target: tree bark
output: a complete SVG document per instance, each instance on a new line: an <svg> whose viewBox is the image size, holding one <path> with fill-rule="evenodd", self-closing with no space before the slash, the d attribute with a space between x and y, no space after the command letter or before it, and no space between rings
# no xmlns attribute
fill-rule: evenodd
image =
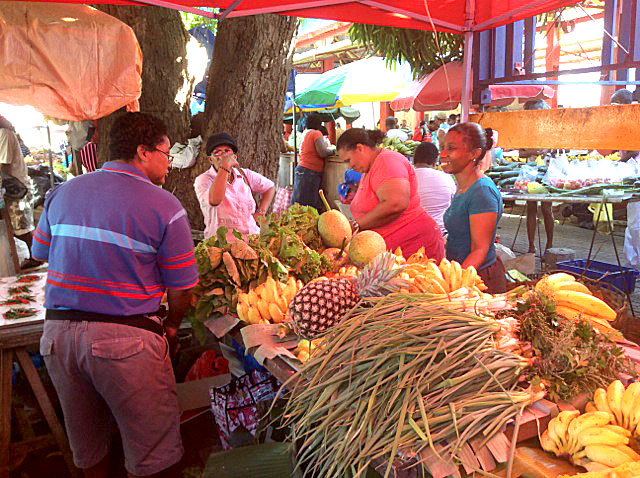
<svg viewBox="0 0 640 478"><path fill-rule="evenodd" d="M228 19L219 22L213 56L210 67L202 137L205 145L208 137L213 133L227 131L235 137L239 148L238 159L242 167L246 167L275 180L277 173L283 126L282 116L287 80L291 65L291 45L297 22L295 18L276 15L257 15L247 17ZM203 148L194 167L184 170L174 170L170 174L165 187L178 197L187 211L192 227L203 230L203 219L193 186L195 178L210 167Z"/></svg>
<svg viewBox="0 0 640 478"><path fill-rule="evenodd" d="M189 135L190 127L190 102L195 80L188 75L187 67L186 46L190 36L183 26L179 12L170 9L148 6L121 6L100 4L94 6L100 10L121 20L132 28L138 40L143 56L142 79L142 92L140 100L140 111L158 116L164 120L168 128L168 135L171 142L185 142ZM108 134L114 119L122 111L118 111L101 119L99 123L99 143L102 147L98 151L98 164L101 165L108 160Z"/></svg>

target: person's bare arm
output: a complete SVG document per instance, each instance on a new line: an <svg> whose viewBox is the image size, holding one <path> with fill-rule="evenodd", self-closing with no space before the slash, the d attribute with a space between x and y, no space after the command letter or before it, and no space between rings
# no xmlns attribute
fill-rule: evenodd
<svg viewBox="0 0 640 478"><path fill-rule="evenodd" d="M373 209L362 216L357 220L358 226L362 229L370 229L382 226L398 218L407 208L409 204L410 194L410 185L408 179L399 178L387 179L382 183L376 192L379 202Z"/></svg>
<svg viewBox="0 0 640 478"><path fill-rule="evenodd" d="M497 216L497 212L488 212L486 213L474 214L469 216L471 235L471 251L462 264L462 268L466 268L472 265L477 269L485 262L493 238L496 225Z"/></svg>
<svg viewBox="0 0 640 478"><path fill-rule="evenodd" d="M326 144L323 137L319 137L321 138L317 138L314 142L314 146L317 153L321 158L325 158L330 156L334 153L333 149L331 149L327 148Z"/></svg>
<svg viewBox="0 0 640 478"><path fill-rule="evenodd" d="M276 189L274 185L264 193L260 202L259 206L254 214L254 218L257 222L259 216L264 216L270 205L275 195Z"/></svg>
<svg viewBox="0 0 640 478"><path fill-rule="evenodd" d="M222 157L220 161L220 166L218 169L216 177L210 187L208 195L209 204L212 206L218 206L224 198L226 191L226 187L228 183L228 176L233 167L238 166L236 154L227 154Z"/></svg>

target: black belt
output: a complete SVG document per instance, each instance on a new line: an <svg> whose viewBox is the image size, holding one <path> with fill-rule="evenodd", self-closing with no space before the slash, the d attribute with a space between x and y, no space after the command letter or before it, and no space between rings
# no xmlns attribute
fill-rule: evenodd
<svg viewBox="0 0 640 478"><path fill-rule="evenodd" d="M163 325L151 319L148 314L139 314L128 316L116 316L104 314L74 310L47 309L45 318L48 320L60 320L81 321L96 322L111 323L129 326L151 331L162 337L164 333Z"/></svg>

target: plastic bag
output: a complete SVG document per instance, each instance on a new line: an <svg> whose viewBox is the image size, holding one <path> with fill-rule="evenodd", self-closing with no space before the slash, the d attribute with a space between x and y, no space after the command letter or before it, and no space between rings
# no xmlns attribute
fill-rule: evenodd
<svg viewBox="0 0 640 478"><path fill-rule="evenodd" d="M520 168L519 174L516 180L514 185L514 189L526 191L529 183L535 181L538 174L538 167L536 166L523 165Z"/></svg>
<svg viewBox="0 0 640 478"><path fill-rule="evenodd" d="M610 203L605 204L603 209L603 203L593 203L588 206L589 211L593 212L593 222L599 233L607 235L612 233L613 225L612 223L613 219L612 204Z"/></svg>
<svg viewBox="0 0 640 478"><path fill-rule="evenodd" d="M197 137L189 139L187 145L176 143L171 147L170 153L173 157L172 168L183 169L191 167L195 164L202 141L201 135Z"/></svg>

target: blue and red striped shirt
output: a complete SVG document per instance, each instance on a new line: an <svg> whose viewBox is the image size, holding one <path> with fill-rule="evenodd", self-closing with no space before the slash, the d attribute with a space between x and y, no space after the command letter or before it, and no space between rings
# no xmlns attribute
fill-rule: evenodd
<svg viewBox="0 0 640 478"><path fill-rule="evenodd" d="M198 276L190 227L185 210L172 194L152 184L146 175L130 164L122 162L107 162L101 170L76 177L53 190L45 202L44 210L34 234L33 257L49 262L45 296L45 307L49 309L70 309L121 316L156 312L166 289L187 289L197 284Z"/></svg>

